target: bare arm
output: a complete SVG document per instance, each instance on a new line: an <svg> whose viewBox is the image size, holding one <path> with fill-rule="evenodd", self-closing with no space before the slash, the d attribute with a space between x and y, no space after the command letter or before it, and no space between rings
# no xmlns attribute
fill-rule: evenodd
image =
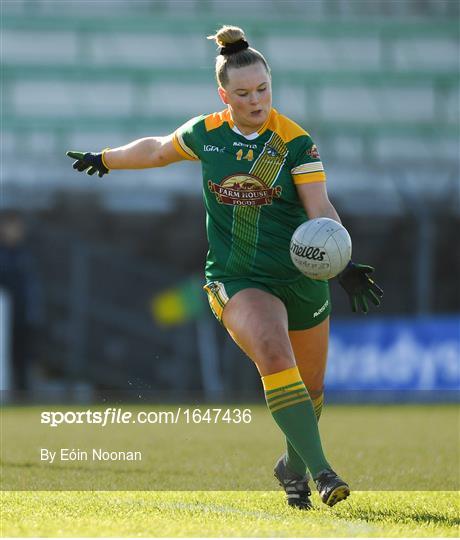
<svg viewBox="0 0 460 540"><path fill-rule="evenodd" d="M312 182L314 183L297 184L296 186L299 197L310 220L317 217L327 217L341 223L340 217L328 197L326 186L326 182Z"/></svg>
<svg viewBox="0 0 460 540"><path fill-rule="evenodd" d="M184 159L177 151L173 144L173 134L162 137L149 137L136 140L126 145L116 148L104 151L103 156L104 164L110 169L139 169L161 167Z"/></svg>

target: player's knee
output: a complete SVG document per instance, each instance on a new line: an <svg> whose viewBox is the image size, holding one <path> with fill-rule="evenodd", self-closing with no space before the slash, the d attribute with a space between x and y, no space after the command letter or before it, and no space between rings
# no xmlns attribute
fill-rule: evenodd
<svg viewBox="0 0 460 540"><path fill-rule="evenodd" d="M288 369L295 365L295 361L288 348L281 345L279 341L268 335L265 339L262 339L259 345L259 360L263 365L264 371L274 373Z"/></svg>

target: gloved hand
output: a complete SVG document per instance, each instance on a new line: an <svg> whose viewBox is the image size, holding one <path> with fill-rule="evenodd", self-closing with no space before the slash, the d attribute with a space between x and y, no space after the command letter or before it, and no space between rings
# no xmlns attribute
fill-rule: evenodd
<svg viewBox="0 0 460 540"><path fill-rule="evenodd" d="M368 299L370 299L376 307L380 305L380 300L383 296L383 290L368 276L375 271L373 267L366 265L356 264L350 261L346 268L338 275L338 280L340 284L345 290L349 297L351 308L353 312L358 312L359 308L365 313L369 312Z"/></svg>
<svg viewBox="0 0 460 540"><path fill-rule="evenodd" d="M102 178L103 175L109 173L109 169L104 165L102 157L103 152L95 153L87 152L69 151L65 153L69 157L78 160L73 163L73 168L81 172L87 170L87 175L92 175L98 171L98 176Z"/></svg>

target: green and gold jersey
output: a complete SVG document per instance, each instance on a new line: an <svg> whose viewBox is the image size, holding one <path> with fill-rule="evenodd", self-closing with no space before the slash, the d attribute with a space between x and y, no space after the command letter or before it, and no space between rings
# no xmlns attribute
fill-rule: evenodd
<svg viewBox="0 0 460 540"><path fill-rule="evenodd" d="M194 118L176 130L173 140L176 149L185 159L201 161L202 165L204 200L207 214L207 231L209 246L206 267L206 277L208 281L221 280L227 278L255 278L274 283L286 283L299 279L300 274L290 260L289 243L294 230L308 218L298 197L295 184L325 181L325 173L316 147L306 131L289 119L272 109L266 122L257 133L247 136L242 135L232 121L228 110Z"/></svg>

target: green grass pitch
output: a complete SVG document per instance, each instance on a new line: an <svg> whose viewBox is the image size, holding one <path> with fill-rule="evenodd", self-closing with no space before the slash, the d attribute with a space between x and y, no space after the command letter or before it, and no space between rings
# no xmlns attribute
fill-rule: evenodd
<svg viewBox="0 0 460 540"><path fill-rule="evenodd" d="M321 423L324 445L331 462L351 484L352 496L332 509L321 503L317 494L313 494L314 510L303 512L287 507L272 475L273 463L283 448L282 437L263 406L252 406L254 421L248 427L200 426L144 426L127 434L119 429L101 432L106 442L124 444L126 436L151 447L142 466L95 466L83 463L54 468L37 462L37 445L60 446L76 436L76 431L36 428L39 411L50 407L5 408L2 413L2 484L8 490L2 492L1 536L89 537L227 537L459 537L460 525L458 407L449 405L397 406L326 406ZM80 441L80 445L101 443L94 432L90 440ZM142 409L166 409L146 405L136 407ZM73 491L84 485L86 490ZM222 483L213 481L218 476Z"/></svg>
<svg viewBox="0 0 460 540"><path fill-rule="evenodd" d="M348 499L332 509L320 505L315 496L316 509L307 513L286 508L281 492L264 492L29 492L11 492L4 494L2 535L6 536L37 537L73 536L92 537L162 537L205 536L280 537L458 537L458 494L433 492L356 492Z"/></svg>

